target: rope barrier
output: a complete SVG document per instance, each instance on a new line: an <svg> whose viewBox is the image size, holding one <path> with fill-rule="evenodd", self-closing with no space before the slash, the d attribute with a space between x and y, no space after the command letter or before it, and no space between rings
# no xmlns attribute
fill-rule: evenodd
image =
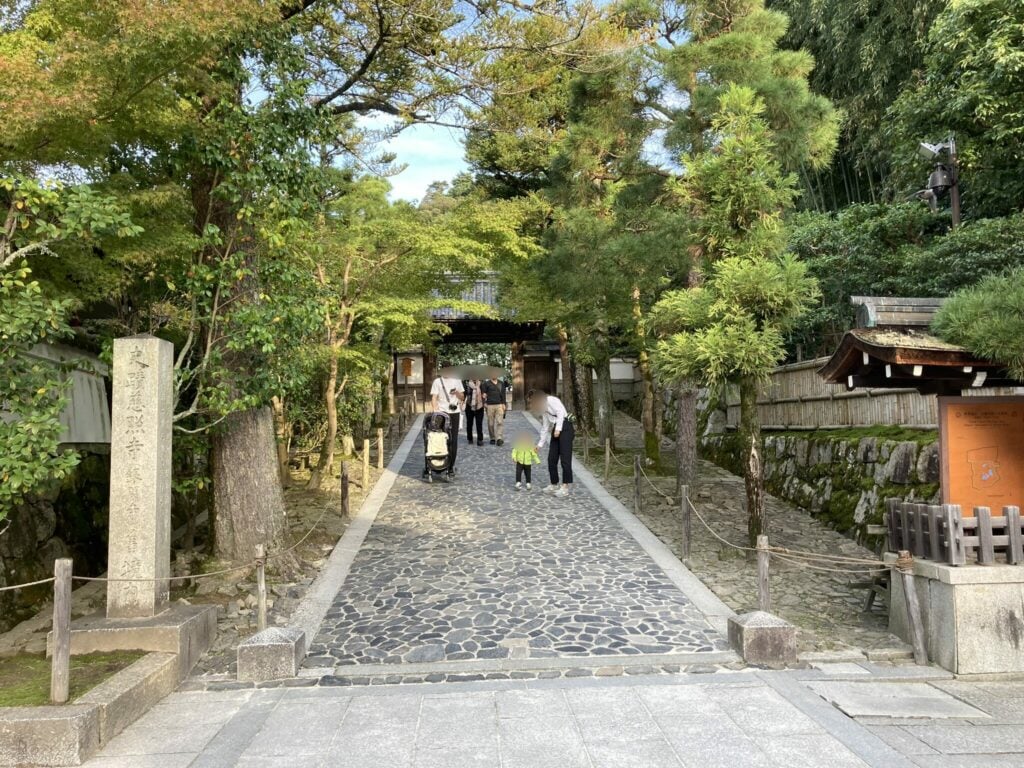
<svg viewBox="0 0 1024 768"><path fill-rule="evenodd" d="M656 486L644 470L641 462L639 466L640 471L644 478L654 491L670 502L675 503L676 499L663 491Z"/></svg>
<svg viewBox="0 0 1024 768"><path fill-rule="evenodd" d="M31 582L14 585L0 587L0 592L11 591L50 583L55 581L55 576Z"/></svg>
<svg viewBox="0 0 1024 768"><path fill-rule="evenodd" d="M199 580L252 569L259 565L260 557L247 563L229 568L199 574L153 578L120 578L72 576L73 580L83 582L97 582L120 583L140 582L144 583L185 581L190 579ZM264 562L287 555L302 545L318 527L330 508L330 504L325 506L318 519L302 538L285 550L267 555L263 560ZM54 581L52 577L45 581Z"/></svg>
<svg viewBox="0 0 1024 768"><path fill-rule="evenodd" d="M774 553L774 555L777 559L798 567L823 572L836 573L856 575L866 573L874 574L888 571L888 567L882 568L831 568L823 566L813 565L807 562Z"/></svg>

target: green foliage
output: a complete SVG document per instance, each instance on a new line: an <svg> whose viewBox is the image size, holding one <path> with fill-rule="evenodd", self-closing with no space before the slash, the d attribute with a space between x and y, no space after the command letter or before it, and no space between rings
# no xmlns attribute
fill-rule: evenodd
<svg viewBox="0 0 1024 768"><path fill-rule="evenodd" d="M1004 365L1012 377L1024 381L1024 269L1019 268L1010 274L988 276L976 285L951 296L944 304L933 322L933 329L946 340L965 347L978 356Z"/></svg>
<svg viewBox="0 0 1024 768"><path fill-rule="evenodd" d="M788 15L790 22L780 45L791 50L806 50L816 62L809 76L810 89L832 100L846 115L834 165L825 176L809 173L802 174L808 193L807 207L833 209L852 202L877 199L882 194L881 184L891 155L912 152L918 141L902 149L885 138L886 111L913 79L924 60L929 30L936 15L948 5L950 0L909 0L901 3L888 0L768 0L769 7Z"/></svg>
<svg viewBox="0 0 1024 768"><path fill-rule="evenodd" d="M661 375L670 380L692 379L713 388L744 378L765 378L785 354L784 334L818 296L816 281L807 274L806 266L791 256L756 255L751 257L726 257L716 264L704 287L667 292L654 309L653 323L666 333L657 346L655 364Z"/></svg>
<svg viewBox="0 0 1024 768"><path fill-rule="evenodd" d="M844 332L852 326L855 310L848 301L851 295L942 297L973 284L985 276L1024 265L1024 215L972 221L955 230L947 230L948 219L930 213L925 206L909 202L901 205L876 205L850 206L837 214L805 215L795 220L790 237L789 249L808 265L810 273L819 280L823 300L806 315L789 336L790 358L799 344L804 357L831 355Z"/></svg>
<svg viewBox="0 0 1024 768"><path fill-rule="evenodd" d="M916 190L929 169L916 155L918 141L937 141L955 133L960 159L964 216L974 218L1003 215L1021 209L1024 192L1024 6L1017 0L951 0L937 16L928 34L923 71L918 79L902 92L891 109L892 122L884 135L892 151L896 171L890 183L900 192Z"/></svg>
<svg viewBox="0 0 1024 768"><path fill-rule="evenodd" d="M719 108L721 96L736 84L752 89L764 105L764 119L773 134L776 157L789 172L805 165L817 168L828 164L834 150L841 116L826 98L811 91L807 79L814 66L814 59L804 51L783 50L779 45L789 22L785 14L765 9L763 0L701 0L687 6L687 19L691 42L665 50L666 76L675 89L688 95L688 105L675 109L676 115L668 134L667 145L681 153L696 153L701 151L705 142L714 138L707 133Z"/></svg>
<svg viewBox="0 0 1024 768"><path fill-rule="evenodd" d="M26 263L9 270L0 270L0 369L3 373L0 383L0 514L1 521L31 493L53 480L62 478L79 462L75 452L61 450L58 443L62 430L60 415L67 402L66 395L69 382L54 365L29 356L29 352L36 344L67 335L69 331L66 321L67 302L45 298Z"/></svg>

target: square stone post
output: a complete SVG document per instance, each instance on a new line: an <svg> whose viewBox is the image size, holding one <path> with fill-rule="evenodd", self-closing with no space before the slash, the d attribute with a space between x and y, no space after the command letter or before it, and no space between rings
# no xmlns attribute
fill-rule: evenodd
<svg viewBox="0 0 1024 768"><path fill-rule="evenodd" d="M155 578L168 577L170 572L171 440L173 403L173 344L149 335L114 340L108 574L111 579ZM107 618L153 617L168 607L169 583L164 580L155 582L110 581L107 592Z"/></svg>

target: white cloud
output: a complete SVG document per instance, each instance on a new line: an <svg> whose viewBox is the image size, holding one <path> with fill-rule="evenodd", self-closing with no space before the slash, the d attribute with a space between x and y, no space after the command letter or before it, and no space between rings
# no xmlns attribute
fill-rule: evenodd
<svg viewBox="0 0 1024 768"><path fill-rule="evenodd" d="M462 133L445 127L420 124L408 127L397 136L379 145L377 149L394 153L397 157L397 164L407 166L401 173L387 178L392 186L391 199L420 200L428 186L435 181L450 181L459 173L468 168L463 158ZM367 126L372 124L379 121L366 121Z"/></svg>

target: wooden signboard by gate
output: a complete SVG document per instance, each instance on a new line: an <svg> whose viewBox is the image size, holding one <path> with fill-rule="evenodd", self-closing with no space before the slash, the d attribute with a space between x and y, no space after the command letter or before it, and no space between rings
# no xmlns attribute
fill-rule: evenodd
<svg viewBox="0 0 1024 768"><path fill-rule="evenodd" d="M1006 505L1024 506L1024 397L1009 396L1005 397L939 397L939 411L942 502L960 505L965 515L973 515L974 506L987 506L998 516Z"/></svg>

